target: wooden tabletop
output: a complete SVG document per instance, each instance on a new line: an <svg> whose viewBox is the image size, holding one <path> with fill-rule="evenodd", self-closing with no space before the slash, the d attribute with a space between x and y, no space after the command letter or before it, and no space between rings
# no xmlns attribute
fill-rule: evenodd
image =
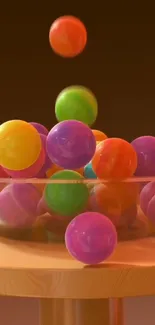
<svg viewBox="0 0 155 325"><path fill-rule="evenodd" d="M70 256L64 246L59 244L29 243L4 239L0 239L0 295L22 296L33 297L74 298L80 299L85 298L94 298L121 297L130 296L155 295L155 239L150 238L131 242L119 243L115 252L111 258L104 263L97 266L86 266L75 260Z"/></svg>

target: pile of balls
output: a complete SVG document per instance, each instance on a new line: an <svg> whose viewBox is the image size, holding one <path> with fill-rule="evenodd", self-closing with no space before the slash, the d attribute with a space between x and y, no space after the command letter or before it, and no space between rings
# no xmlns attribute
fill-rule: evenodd
<svg viewBox="0 0 155 325"><path fill-rule="evenodd" d="M93 93L87 88L80 86L72 86L63 90L58 96L55 103L55 113L58 123L49 131L42 124L17 120L11 120L0 125L0 224L15 229L28 229L34 226L39 220L43 220L50 240L65 240L66 247L72 256L83 263L90 264L100 263L109 257L114 251L118 240L124 240L148 236L154 230L155 216L155 182L150 182L150 177L155 176L155 137L149 136L140 137L130 143L120 138L108 138L102 131L91 129L97 117L98 111L98 103ZM74 17L61 17L52 24L49 36L51 46L56 53L64 57L74 57L83 51L87 41L87 33L85 27L81 21Z"/></svg>

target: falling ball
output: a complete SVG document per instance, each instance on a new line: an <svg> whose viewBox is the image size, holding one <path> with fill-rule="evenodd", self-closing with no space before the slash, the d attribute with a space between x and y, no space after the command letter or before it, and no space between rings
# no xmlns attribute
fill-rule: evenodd
<svg viewBox="0 0 155 325"><path fill-rule="evenodd" d="M97 264L102 262L106 260L114 251L117 244L117 233L115 227L112 223L107 217L102 214L95 212L87 212L80 214L73 219L69 224L66 230L65 239L66 247L71 255L76 259L81 262L87 264Z"/></svg>
<svg viewBox="0 0 155 325"><path fill-rule="evenodd" d="M62 16L55 20L52 25L49 32L49 40L51 47L55 53L63 57L67 57L69 58L74 57L80 54L84 49L86 45L87 41L87 33L86 29L84 25L78 18L71 16Z"/></svg>
<svg viewBox="0 0 155 325"><path fill-rule="evenodd" d="M46 137L48 133L48 129L43 125L39 123L35 122L30 122L31 125L35 127L34 128L38 131L38 133L45 135Z"/></svg>
<svg viewBox="0 0 155 325"><path fill-rule="evenodd" d="M97 117L98 110L98 106L97 101L93 93L88 89L84 87L80 86L70 86L72 87L65 88L58 96L56 100L55 107L55 111L56 117L59 122L66 120L77 120L82 122L90 126L94 123Z"/></svg>
<svg viewBox="0 0 155 325"><path fill-rule="evenodd" d="M135 173L136 176L140 176L144 177L144 176L148 177L151 176L155 176L155 137L151 136L142 136L138 138L137 138L131 142L131 144L136 152L137 154L137 158L138 162L137 163L137 167Z"/></svg>

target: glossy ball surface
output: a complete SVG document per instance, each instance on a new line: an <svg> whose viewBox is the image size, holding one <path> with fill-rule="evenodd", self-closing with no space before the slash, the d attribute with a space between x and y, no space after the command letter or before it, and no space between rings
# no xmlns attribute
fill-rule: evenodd
<svg viewBox="0 0 155 325"><path fill-rule="evenodd" d="M68 169L77 169L85 166L91 160L94 155L96 147L96 142L93 134L90 128L86 125L81 122L73 120L65 121L59 123L52 128L47 137L47 153L52 162L57 165L63 168Z"/></svg>
<svg viewBox="0 0 155 325"><path fill-rule="evenodd" d="M76 183L76 181L84 180L82 176L76 172L69 170L64 170L54 174L50 179L51 179L51 183L46 185L44 193L44 195L45 201L50 210L59 215L71 217L74 216L84 210L87 204L89 194L88 189L86 185L81 183ZM58 183L52 183L52 181L58 181ZM68 183L68 181L73 181L73 183ZM62 182L65 181L64 183Z"/></svg>
<svg viewBox="0 0 155 325"><path fill-rule="evenodd" d="M63 57L67 57L69 58L74 57L81 53L84 49L86 45L87 39L87 33L86 29L84 25L78 18L71 16L62 16L54 21L50 29L49 34L49 40L51 47L55 53L56 52L59 55Z"/></svg>
<svg viewBox="0 0 155 325"><path fill-rule="evenodd" d="M138 138L137 138L131 142L131 144L136 152L138 161L137 166L135 173L136 176L143 176L141 177L148 176L155 176L155 137L151 136L143 136Z"/></svg>
<svg viewBox="0 0 155 325"><path fill-rule="evenodd" d="M88 89L84 87L80 86L70 86L72 87L65 88L58 96L56 100L55 107L55 111L56 117L59 122L66 120L77 120L91 126L95 121L97 117L98 110L98 106L97 101L93 93Z"/></svg>
<svg viewBox="0 0 155 325"><path fill-rule="evenodd" d="M29 167L35 163L39 156L42 146L40 136L36 129L30 124L24 121L18 120L11 120L0 125L0 163L2 167L12 170L21 170Z"/></svg>
<svg viewBox="0 0 155 325"><path fill-rule="evenodd" d="M116 246L117 242L117 235L115 227L112 223L107 217L102 214L95 212L87 212L79 215L74 218L70 223L67 228L65 235L65 239L66 247L71 255L76 259L86 264L97 264L102 262L108 258L113 252Z"/></svg>
<svg viewBox="0 0 155 325"><path fill-rule="evenodd" d="M101 144L97 145L95 154L92 160L92 165L93 169L97 176L97 177L110 180L119 180L131 177L134 173L136 169L137 165L137 155L134 149L131 144L124 140L119 138L109 138L99 143Z"/></svg>

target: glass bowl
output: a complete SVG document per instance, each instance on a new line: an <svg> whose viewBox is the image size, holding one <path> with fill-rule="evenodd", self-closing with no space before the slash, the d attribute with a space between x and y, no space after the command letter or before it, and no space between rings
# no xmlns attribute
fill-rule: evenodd
<svg viewBox="0 0 155 325"><path fill-rule="evenodd" d="M82 179L77 181L67 180L33 179L0 179L0 236L17 240L45 242L64 243L65 233L67 227L71 220L79 214L86 212L98 212L109 218L114 225L116 229L118 237L118 241L123 241L134 240L155 235L155 177L145 178L138 178L134 177L123 181L113 182L102 180L90 180Z"/></svg>

